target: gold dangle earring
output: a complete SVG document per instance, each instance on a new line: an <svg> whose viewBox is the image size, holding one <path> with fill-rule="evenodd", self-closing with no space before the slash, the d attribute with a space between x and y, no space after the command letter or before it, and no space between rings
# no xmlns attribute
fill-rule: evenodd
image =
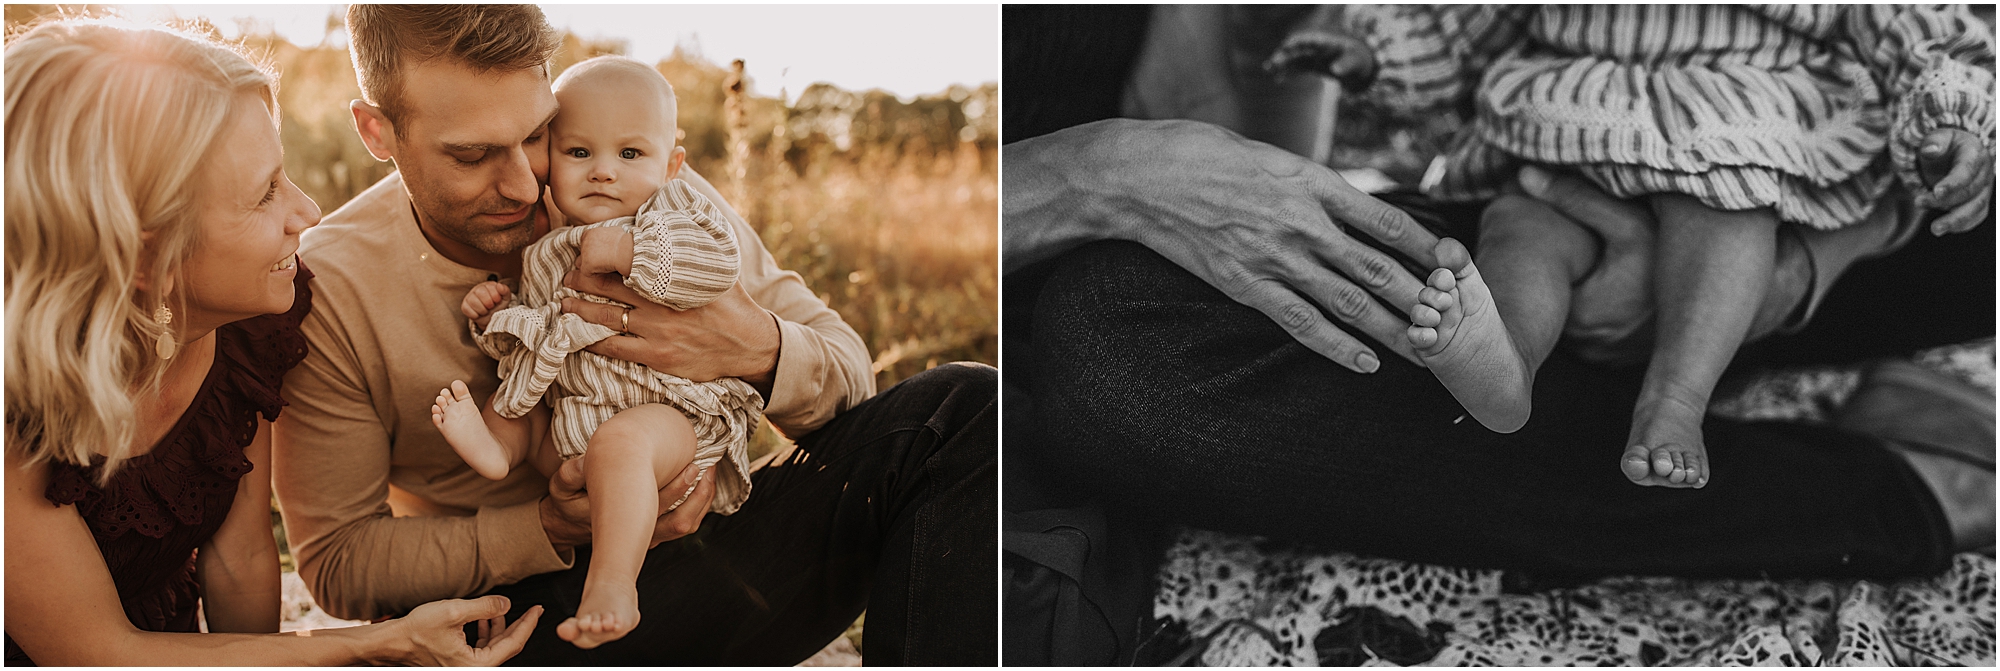
<svg viewBox="0 0 2000 671"><path fill-rule="evenodd" d="M177 343L174 338L171 326L173 314L163 299L153 314L153 320L161 326L164 330L156 342L156 354L162 359L172 359L177 349Z"/></svg>

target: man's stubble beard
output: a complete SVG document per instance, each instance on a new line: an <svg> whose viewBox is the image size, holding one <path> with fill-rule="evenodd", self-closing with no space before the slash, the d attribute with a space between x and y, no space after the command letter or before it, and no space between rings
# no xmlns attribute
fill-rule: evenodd
<svg viewBox="0 0 2000 671"><path fill-rule="evenodd" d="M496 203L492 206L482 203L460 207L454 206L430 195L429 189L411 188L418 207L436 233L490 255L504 255L517 253L536 240L534 227L535 213L531 207L524 219L501 228L496 228L469 223L467 219L486 211L516 209L521 205L517 202L506 199L505 204ZM439 211L471 213L453 217L439 216Z"/></svg>

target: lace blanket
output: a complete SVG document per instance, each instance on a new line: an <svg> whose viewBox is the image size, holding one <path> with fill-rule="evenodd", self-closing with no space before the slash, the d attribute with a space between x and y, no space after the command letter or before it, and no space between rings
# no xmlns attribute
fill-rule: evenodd
<svg viewBox="0 0 2000 671"><path fill-rule="evenodd" d="M1196 640L1183 662L1213 665L1579 665L1786 665L1994 665L1994 558L1962 553L1942 576L1893 582L1706 580L1622 576L1559 589L1510 584L1501 571L1450 568L1341 554L1318 554L1268 547L1254 538L1189 529L1181 534L1162 568L1154 612L1171 632ZM1766 374L1734 390L1710 411L1734 417L1820 421L1858 386L1856 369L1815 369ZM1915 361L1992 391L1996 358L1992 341L1922 352Z"/></svg>

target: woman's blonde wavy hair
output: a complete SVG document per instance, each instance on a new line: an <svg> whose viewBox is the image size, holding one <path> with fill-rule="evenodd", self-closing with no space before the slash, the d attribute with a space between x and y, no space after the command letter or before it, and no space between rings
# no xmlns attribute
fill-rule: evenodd
<svg viewBox="0 0 2000 671"><path fill-rule="evenodd" d="M102 454L101 482L129 455L136 432L135 394L157 392L167 363L154 354L154 343L169 329L153 319L155 308L164 303L183 316L186 291L162 291L158 278L173 277L192 253L199 233L198 175L229 121L236 96L254 92L276 114L276 74L227 44L193 32L114 20L65 18L38 24L10 38L5 50L5 449L35 465L47 460L87 466ZM156 280L141 291L137 281L142 275Z"/></svg>

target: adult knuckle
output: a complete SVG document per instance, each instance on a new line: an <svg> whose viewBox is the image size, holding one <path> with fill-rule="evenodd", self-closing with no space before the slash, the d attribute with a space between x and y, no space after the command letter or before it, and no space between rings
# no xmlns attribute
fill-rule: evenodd
<svg viewBox="0 0 2000 671"><path fill-rule="evenodd" d="M1358 320L1366 313L1370 300L1366 292L1355 286L1347 285L1334 288L1331 293L1330 298L1331 306L1337 315L1348 321Z"/></svg>
<svg viewBox="0 0 2000 671"><path fill-rule="evenodd" d="M1300 330L1307 328L1315 321L1316 312L1306 305L1296 302L1292 302L1280 308L1280 319L1289 329Z"/></svg>
<svg viewBox="0 0 2000 671"><path fill-rule="evenodd" d="M1354 262L1354 279L1358 280L1372 288L1379 289L1385 288L1391 283L1395 276L1396 267L1385 257L1379 254L1365 252L1358 255Z"/></svg>
<svg viewBox="0 0 2000 671"><path fill-rule="evenodd" d="M1411 233L1409 229L1415 224L1407 215L1391 207L1382 206L1373 208L1364 217L1365 221L1360 223L1365 226L1382 242L1392 242L1399 241Z"/></svg>

